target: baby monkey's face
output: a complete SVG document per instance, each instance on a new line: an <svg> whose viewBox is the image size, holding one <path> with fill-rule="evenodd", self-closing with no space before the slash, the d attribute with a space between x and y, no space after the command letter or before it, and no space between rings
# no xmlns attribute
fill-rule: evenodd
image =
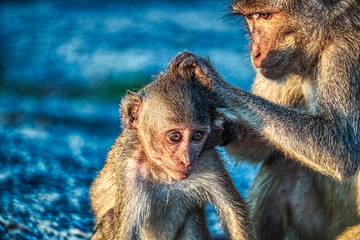
<svg viewBox="0 0 360 240"><path fill-rule="evenodd" d="M166 173L173 178L179 180L187 178L196 167L198 163L200 154L201 153L206 142L209 134L208 129L199 127L191 126L172 126L167 129L163 129L163 130L159 132L159 139L162 139L160 143L162 155L163 168Z"/></svg>
<svg viewBox="0 0 360 240"><path fill-rule="evenodd" d="M214 121L215 103L216 99L210 98L209 89L201 84L197 79L172 72L170 75L160 74L157 79L137 93L128 93L122 104L122 120L124 128L126 128L137 131L137 135L143 148L146 164L150 173L157 172L158 178L168 178L176 180L181 180L187 178L197 167L201 153L206 149L214 148L216 144L209 147L208 140L215 138L209 133L213 131L212 121Z"/></svg>
<svg viewBox="0 0 360 240"><path fill-rule="evenodd" d="M144 102L140 115L139 127L138 132L146 151L149 160L156 164L164 172L173 179L180 180L187 178L195 169L198 164L200 155L204 148L211 130L210 121L209 117L201 121L197 120L192 114L178 111L175 109L190 109L191 102L186 99L178 99L178 104L173 103L173 107L167 107L165 101L155 101L151 99ZM205 112L202 116L206 116Z"/></svg>

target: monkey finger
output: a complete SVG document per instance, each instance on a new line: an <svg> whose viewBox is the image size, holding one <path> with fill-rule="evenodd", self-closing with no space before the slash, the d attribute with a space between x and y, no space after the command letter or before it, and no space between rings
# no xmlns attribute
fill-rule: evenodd
<svg viewBox="0 0 360 240"><path fill-rule="evenodd" d="M223 97L227 95L227 89L229 86L218 73L212 65L209 58L203 58L194 54L190 52L186 51L175 56L168 66L167 73L170 77L172 75L174 76L179 75L185 78L189 77L197 79L201 84L216 94L218 98L224 100Z"/></svg>
<svg viewBox="0 0 360 240"><path fill-rule="evenodd" d="M184 59L182 65L179 66L182 67L190 67L194 69L193 72L194 70L195 77L199 79L204 84L212 89L219 88L218 90L225 89L228 85L223 79L213 66L209 58L203 58L196 55L193 56L195 57L192 57Z"/></svg>
<svg viewBox="0 0 360 240"><path fill-rule="evenodd" d="M169 64L167 69L167 73L170 74L174 73L178 73L184 76L189 74L193 73L194 69L190 66L184 66L183 63L186 60L184 59L189 59L185 62L189 62L190 59L195 59L195 55L193 53L186 51L184 52L179 54L175 56Z"/></svg>
<svg viewBox="0 0 360 240"><path fill-rule="evenodd" d="M213 83L210 72L211 68L209 64L206 59L200 57L192 54L193 55L187 55L187 57L182 59L179 65L179 71L183 72L190 73L190 76L196 78L203 84L211 89L215 88Z"/></svg>

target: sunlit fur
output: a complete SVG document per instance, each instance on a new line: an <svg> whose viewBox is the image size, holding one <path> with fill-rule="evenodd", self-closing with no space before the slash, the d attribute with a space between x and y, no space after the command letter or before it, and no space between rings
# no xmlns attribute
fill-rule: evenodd
<svg viewBox="0 0 360 240"><path fill-rule="evenodd" d="M360 239L360 224L352 227L350 227L344 231L341 235L336 238L336 240L353 240Z"/></svg>
<svg viewBox="0 0 360 240"><path fill-rule="evenodd" d="M227 102L228 108L223 112L238 122L239 128L238 139L226 147L229 153L236 159L250 161L256 163L263 162L259 172L253 183L249 193L252 220L258 239L334 239L343 232L341 239L356 239L360 230L360 179L359 175L360 149L360 2L356 0L281 0L234 0L232 8L234 14L250 16L255 13L273 13L283 17L282 24L267 22L263 19L251 24L257 24L257 29L251 33L252 44L270 44L266 40L270 38L272 42L265 52L266 62L271 62L273 57L287 56L285 50L290 46L295 49L289 66L268 78L263 75L258 68L251 94L228 84L217 74L209 61L193 55L184 60L184 68L195 68L194 72L201 75L198 79L205 79L206 84L212 85L215 92ZM274 34L290 28L290 34L284 36ZM258 37L265 32L269 37Z"/></svg>
<svg viewBox="0 0 360 240"><path fill-rule="evenodd" d="M211 239L210 233L207 227L205 215L205 205L210 202L214 203L220 219L231 239L253 239L253 233L245 203L236 190L214 146L218 144L224 130L219 132L215 125L219 120L215 108L222 107L222 103L211 90L188 72L184 71L179 71L178 64L181 59L175 58L170 64L166 74L160 74L155 81L136 93L129 92L122 102L121 107L122 122L124 129L109 152L104 166L95 180L91 187L90 197L96 220L95 232L92 239L149 239L153 240L188 239ZM176 179L177 175L168 174L164 165L177 166L177 159L167 155L174 146L158 133L170 126L175 129L191 128L202 129L209 135L206 142L195 149L181 149L200 153L191 157L198 161L196 168L191 170L190 175L180 180Z"/></svg>

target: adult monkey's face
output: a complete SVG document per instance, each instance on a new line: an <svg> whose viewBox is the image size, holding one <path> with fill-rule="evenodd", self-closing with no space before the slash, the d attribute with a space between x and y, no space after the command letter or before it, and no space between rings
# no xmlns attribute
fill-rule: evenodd
<svg viewBox="0 0 360 240"><path fill-rule="evenodd" d="M300 38L295 24L291 15L287 12L286 7L279 4L275 5L276 4L271 5L270 1L259 1L259 4L255 1L235 0L233 3L232 10L234 14L243 16L246 20L251 37L251 42L250 49L252 62L257 71L264 75L266 77L272 79L277 79L291 72L295 73L300 72L300 68L301 48L297 41Z"/></svg>

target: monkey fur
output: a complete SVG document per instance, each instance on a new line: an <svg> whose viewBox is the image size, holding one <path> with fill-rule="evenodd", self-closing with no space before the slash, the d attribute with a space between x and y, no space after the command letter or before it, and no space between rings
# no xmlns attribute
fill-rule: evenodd
<svg viewBox="0 0 360 240"><path fill-rule="evenodd" d="M239 125L238 138L225 148L234 158L262 164L249 192L251 219L258 239L305 239L335 239L339 236L341 240L360 239L360 178L359 174L360 148L360 2L356 0L234 0L231 9L234 15L240 15L246 20L251 38L250 51L251 59L257 73L252 88L252 93L248 92L226 83L216 71L209 61L187 52L177 57L181 63L177 64L185 71L192 70L197 77L213 88L215 93L226 102L227 107L224 113Z"/></svg>
<svg viewBox="0 0 360 240"><path fill-rule="evenodd" d="M215 123L220 119L215 110L221 106L221 102L207 86L201 84L199 80L184 71L178 72L172 61L167 70L167 75L160 73L156 80L137 93L128 92L121 105L121 115L123 130L109 152L104 166L91 186L90 197L96 221L95 232L92 239L152 239L156 240L185 239L212 239L205 218L205 205L210 202L214 204L227 233L231 239L248 240L255 238L244 201L235 188L214 145L226 144L226 139L222 138L223 128Z"/></svg>

